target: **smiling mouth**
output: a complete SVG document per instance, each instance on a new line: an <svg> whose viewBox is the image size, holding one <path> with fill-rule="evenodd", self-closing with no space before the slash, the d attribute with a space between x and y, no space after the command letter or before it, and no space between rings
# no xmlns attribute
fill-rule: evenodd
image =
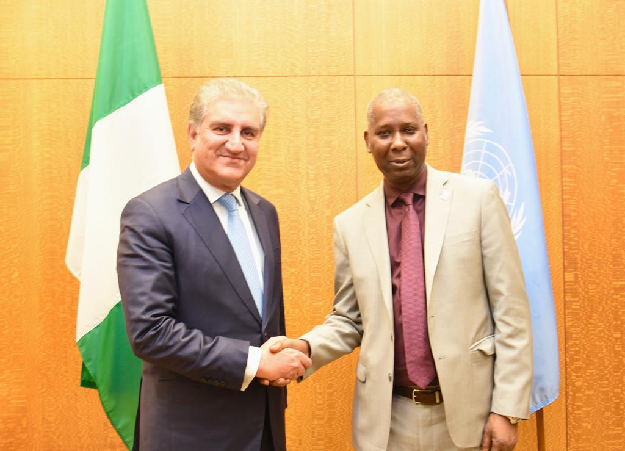
<svg viewBox="0 0 625 451"><path fill-rule="evenodd" d="M406 160L391 160L389 163L390 165L400 167L406 166L410 161L409 159L404 159Z"/></svg>
<svg viewBox="0 0 625 451"><path fill-rule="evenodd" d="M220 157L225 158L229 160L236 161L244 161L244 158L235 156L227 155L220 155Z"/></svg>

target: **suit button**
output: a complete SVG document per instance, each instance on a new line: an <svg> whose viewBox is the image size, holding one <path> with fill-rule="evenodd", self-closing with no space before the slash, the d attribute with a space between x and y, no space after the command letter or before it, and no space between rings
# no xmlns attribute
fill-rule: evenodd
<svg viewBox="0 0 625 451"><path fill-rule="evenodd" d="M266 340L268 338L268 334L269 333L265 332L264 331L263 336Z"/></svg>
<svg viewBox="0 0 625 451"><path fill-rule="evenodd" d="M388 375L389 382L392 382L392 375L390 372Z"/></svg>

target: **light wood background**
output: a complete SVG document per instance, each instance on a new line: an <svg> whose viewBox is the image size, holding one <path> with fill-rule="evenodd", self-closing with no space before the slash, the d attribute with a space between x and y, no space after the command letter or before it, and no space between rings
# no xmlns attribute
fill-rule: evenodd
<svg viewBox="0 0 625 451"><path fill-rule="evenodd" d="M458 171L460 167L469 99L479 0L176 0L148 0L149 7L182 168L191 161L184 130L188 105L196 88L204 79L220 76L238 76L259 89L270 103L269 122L261 143L261 158L245 184L276 202L282 224L287 323L290 335L299 335L321 321L332 305L332 218L375 187L381 178L363 146L366 102L382 88L401 86L420 97L430 131L429 162L439 169ZM561 359L561 394L556 402L544 409L544 418L521 423L518 450L625 450L624 382L625 224L625 2L621 0L508 0L509 15L523 80L534 141L558 323ZM97 64L104 0L79 2L67 0L24 0L0 2L0 293L0 450L122 450L122 445L102 411L96 391L79 388L80 358L74 339L78 286L63 262ZM310 381L290 388L287 416L289 450L351 450L350 422L355 356L349 356L320 371Z"/></svg>

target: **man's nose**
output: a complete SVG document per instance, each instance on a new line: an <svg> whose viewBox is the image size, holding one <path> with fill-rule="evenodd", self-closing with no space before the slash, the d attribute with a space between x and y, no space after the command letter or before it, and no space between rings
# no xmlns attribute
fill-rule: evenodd
<svg viewBox="0 0 625 451"><path fill-rule="evenodd" d="M392 141L391 145L393 150L402 150L406 148L406 144L404 139L401 133L397 132L393 134Z"/></svg>
<svg viewBox="0 0 625 451"><path fill-rule="evenodd" d="M230 152L236 153L241 152L245 149L244 148L240 135L237 133L233 133L229 138L226 144L226 149Z"/></svg>

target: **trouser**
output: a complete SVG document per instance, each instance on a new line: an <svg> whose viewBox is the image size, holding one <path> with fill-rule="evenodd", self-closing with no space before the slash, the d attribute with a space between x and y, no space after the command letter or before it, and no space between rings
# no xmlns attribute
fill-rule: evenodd
<svg viewBox="0 0 625 451"><path fill-rule="evenodd" d="M479 447L471 448L459 448L454 445L448 431L443 403L434 405L417 404L410 399L397 395L393 395L392 404L392 414L390 435L387 450L392 451L470 451L479 450Z"/></svg>
<svg viewBox="0 0 625 451"><path fill-rule="evenodd" d="M265 420L261 442L261 446L260 451L274 451L273 439L271 431L270 418L268 403L267 406L265 416Z"/></svg>

